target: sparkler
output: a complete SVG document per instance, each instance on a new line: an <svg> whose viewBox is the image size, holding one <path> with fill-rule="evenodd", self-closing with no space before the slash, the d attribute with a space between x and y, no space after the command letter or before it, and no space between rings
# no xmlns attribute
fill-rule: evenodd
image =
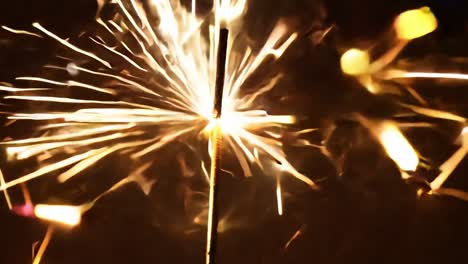
<svg viewBox="0 0 468 264"><path fill-rule="evenodd" d="M222 135L220 124L218 123L222 116L222 108L226 66L226 61L228 44L229 32L225 27L219 31L219 42L217 58L217 64L215 88L214 103L213 115L217 123L216 123L212 133L213 151L211 161L210 180L209 207L207 229L208 229L207 234L206 259L207 264L211 263L215 263L218 222L218 210L217 199L218 187L217 180L221 171L221 165Z"/></svg>
<svg viewBox="0 0 468 264"><path fill-rule="evenodd" d="M385 82L396 82L407 90L423 106L405 103L400 103L401 107L410 111L414 114L458 122L462 127L466 125L466 118L446 111L428 108L426 102L421 96L408 86L398 81L405 79L416 79L420 78L433 79L441 79L459 81L468 80L468 75L464 73L408 71L392 67L392 63L409 41L421 37L434 31L437 27L437 20L428 7L411 10L404 12L397 17L394 24L394 29L396 37L394 46L377 59L371 61L370 51L355 49L350 49L341 56L341 67L343 72L349 75L355 76L368 91L375 94L387 93L391 92ZM382 145L389 156L399 167L402 171L402 178L412 178L420 162L419 155L398 128L404 125L388 121L380 121L370 120L361 116L357 116L358 120L372 132ZM449 195L464 200L468 200L468 193L459 190L447 189L442 187L450 175L467 154L466 139L467 130L466 126L460 136L461 146L457 152L439 167L440 173L435 179L427 183L429 190L429 194ZM414 127L418 124L406 124L406 126Z"/></svg>
<svg viewBox="0 0 468 264"><path fill-rule="evenodd" d="M34 32L3 27L7 32L54 40L63 48L54 60L45 67L47 75L17 77L17 83L28 83L27 87L2 84L0 91L5 92L3 111L11 122L25 122L34 125L34 133L28 138L3 141L10 162L32 159L40 165L25 175L6 175L9 181L2 181L0 188L7 196L7 189L43 177L55 177L59 183L69 182L109 156L124 155L132 158L136 164L141 163L128 177L116 183L96 199L128 182L135 182L147 191L155 181L139 175L154 162L155 153L174 142L182 142L201 152L197 146L207 140L202 136L208 134L208 150L211 162L209 216L208 224L207 261L212 261L217 221L216 182L220 169L221 145L223 140L235 156L246 177L252 175L252 166L260 168L281 164L281 170L315 188L314 182L293 167L283 152L281 139L284 129L295 122L295 117L290 115L270 115L258 101L275 87L282 76L279 74L253 91L243 89L248 78L270 57L278 59L298 36L290 31L285 24L278 23L261 49L257 52L243 42L239 24L246 5L246 0L215 0L212 12L202 18L196 12L196 1L192 0L192 11L187 11L178 1L162 0L118 0L104 4L98 0L100 11L107 5L113 5L119 10L108 18L98 13L96 20L98 27L96 34L82 33L80 39L61 37L37 22L33 24ZM72 225L79 224L79 216L94 205L93 201L79 206L79 211L74 207L36 206L36 216ZM31 110L9 110L13 101L16 105L24 102L37 106ZM305 140L299 140L296 145L313 145ZM224 25L229 25L230 39ZM79 45L89 40L89 45ZM205 170L203 160L200 166ZM209 17L214 16L214 23Z"/></svg>

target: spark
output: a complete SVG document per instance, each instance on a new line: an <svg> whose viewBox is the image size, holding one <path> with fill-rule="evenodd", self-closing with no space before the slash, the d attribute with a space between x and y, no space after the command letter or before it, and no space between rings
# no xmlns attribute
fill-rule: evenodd
<svg viewBox="0 0 468 264"><path fill-rule="evenodd" d="M381 144L390 158L397 164L399 168L405 172L411 172L416 170L419 163L419 159L418 154L406 138L401 132L398 127L398 125L389 121L379 122L368 119L358 115L358 120L371 131ZM405 176L404 172L402 175Z"/></svg>
<svg viewBox="0 0 468 264"><path fill-rule="evenodd" d="M400 78L405 79L403 78L409 79L416 78L437 79L441 79L462 80L468 80L468 74L454 73L448 73L426 72L411 72L397 71L393 71L388 73L388 79L398 79Z"/></svg>
<svg viewBox="0 0 468 264"><path fill-rule="evenodd" d="M37 218L58 223L68 226L74 226L78 225L81 221L81 210L79 207L59 205L53 205L37 204L34 209L34 214Z"/></svg>
<svg viewBox="0 0 468 264"><path fill-rule="evenodd" d="M27 31L24 30L20 30L14 29L10 27L5 26L1 26L1 28L12 33L16 34L20 34L32 36L36 37L43 38L41 35Z"/></svg>
<svg viewBox="0 0 468 264"><path fill-rule="evenodd" d="M11 210L12 209L12 205L11 201L10 196L7 190L5 190L4 193L5 199L7 203L8 207ZM2 172L0 169L0 185L2 188L4 184L5 186L5 180Z"/></svg>
<svg viewBox="0 0 468 264"><path fill-rule="evenodd" d="M276 188L277 206L278 213L281 217L283 214L283 207L282 190L281 178L278 174L278 176L276 176Z"/></svg>
<svg viewBox="0 0 468 264"><path fill-rule="evenodd" d="M54 228L51 226L49 226L47 230L46 234L40 245L39 249L35 257L34 258L32 263L35 264L39 264L41 261L52 238L52 236L54 232Z"/></svg>
<svg viewBox="0 0 468 264"><path fill-rule="evenodd" d="M288 250L292 243L300 237L304 233L307 228L307 225L302 225L292 236L287 242L284 247L283 246L284 251Z"/></svg>
<svg viewBox="0 0 468 264"><path fill-rule="evenodd" d="M439 168L441 172L430 184L431 189L434 190L440 189L446 181L450 175L460 163L464 158L468 152L468 129L466 126L461 133L462 145L446 162L442 164Z"/></svg>

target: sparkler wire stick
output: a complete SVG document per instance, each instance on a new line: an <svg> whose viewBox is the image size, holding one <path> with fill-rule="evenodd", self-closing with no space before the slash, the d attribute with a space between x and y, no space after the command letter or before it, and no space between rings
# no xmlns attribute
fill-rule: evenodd
<svg viewBox="0 0 468 264"><path fill-rule="evenodd" d="M221 160L221 153L223 136L220 121L222 113L223 90L224 88L227 54L229 30L225 28L221 28L219 36L219 43L217 57L216 77L214 103L213 116L216 122L211 134L212 146L210 178L209 205L207 231L206 260L206 264L214 264L215 262L217 237L218 217L218 211L219 207L218 202L218 180L221 170L220 164Z"/></svg>

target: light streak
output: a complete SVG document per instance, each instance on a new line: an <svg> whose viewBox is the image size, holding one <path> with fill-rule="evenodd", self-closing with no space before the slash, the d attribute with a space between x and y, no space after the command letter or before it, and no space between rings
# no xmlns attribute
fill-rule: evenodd
<svg viewBox="0 0 468 264"><path fill-rule="evenodd" d="M390 158L395 161L402 170L407 171L415 171L419 163L419 159L415 151L411 145L407 140L401 133L396 126L394 126L387 124L382 130L379 136L381 142Z"/></svg>
<svg viewBox="0 0 468 264"><path fill-rule="evenodd" d="M7 190L2 191L4 192L5 199L9 209L11 210L12 209L12 205L11 200L9 194ZM0 169L0 188L4 186L5 184L5 180L2 172Z"/></svg>
<svg viewBox="0 0 468 264"><path fill-rule="evenodd" d="M397 124L387 121L380 122L367 119L361 116L357 116L358 120L371 131L373 135L377 138L389 157L394 161L403 172L412 172L417 169L419 162L418 154L406 138L399 129ZM402 173L402 177L406 174Z"/></svg>
<svg viewBox="0 0 468 264"><path fill-rule="evenodd" d="M462 132L461 136L462 145L446 162L442 164L439 168L441 172L430 184L431 189L434 190L440 189L447 180L452 173L461 162L464 158L468 152L468 127L465 127Z"/></svg>
<svg viewBox="0 0 468 264"><path fill-rule="evenodd" d="M468 80L468 74L456 73L448 73L426 72L415 72L395 71L391 71L390 73L389 71L387 78L390 79L411 79L415 78L436 79L440 79L461 80Z"/></svg>
<svg viewBox="0 0 468 264"><path fill-rule="evenodd" d="M41 35L27 31L24 30L20 30L14 29L10 27L5 26L1 26L1 28L12 33L16 34L20 34L32 36L36 37L43 38Z"/></svg>
<svg viewBox="0 0 468 264"><path fill-rule="evenodd" d="M278 215L282 216L283 214L283 204L282 191L281 176L277 175L279 176L276 176L276 191L277 205Z"/></svg>
<svg viewBox="0 0 468 264"><path fill-rule="evenodd" d="M288 250L292 243L299 238L303 234L307 227L307 225L303 225L295 232L287 242L283 248L284 251Z"/></svg>
<svg viewBox="0 0 468 264"><path fill-rule="evenodd" d="M49 226L46 232L46 234L40 245L39 249L35 257L34 258L32 263L35 264L39 264L41 261L50 242L52 238L52 236L54 232L54 228L51 226Z"/></svg>

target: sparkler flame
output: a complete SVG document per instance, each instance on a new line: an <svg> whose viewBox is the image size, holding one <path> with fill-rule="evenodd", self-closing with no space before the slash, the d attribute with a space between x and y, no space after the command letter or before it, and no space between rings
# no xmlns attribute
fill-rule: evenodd
<svg viewBox="0 0 468 264"><path fill-rule="evenodd" d="M10 160L36 159L39 163L39 167L27 174L1 184L0 190L4 191L17 185L47 175L55 175L60 183L66 182L76 177L97 163L114 154L128 155L137 161L148 161L154 153L172 142L180 141L193 146L201 139L211 141L200 136L220 125L224 139L236 157L245 175L252 175L251 164L260 164L262 158L280 162L283 170L313 187L315 183L294 168L286 158L282 148L281 134L284 129L296 121L293 115L271 115L258 104L259 99L274 88L281 78L280 74L251 92L243 89L247 80L270 56L278 60L297 37L297 33L291 33L284 24L278 23L271 33L264 46L257 52L243 43L230 41L228 45L228 60L221 120L215 120L212 115L216 67L217 33L221 23L234 23L245 12L246 0L233 1L221 0L215 1L212 13L216 18L214 24L209 19L209 15L203 18L196 14L196 1L192 1L192 12L187 11L179 2L167 0L143 2L135 0L117 0L112 2L120 10L110 19L98 15L96 20L99 27L96 34L89 35L83 34L95 46L91 49L81 48L74 40L59 36L38 23L32 25L39 32L32 32L3 28L15 34L27 34L51 39L61 44L68 56L58 56L59 63L44 66L52 76L69 75L64 79L60 77L30 76L18 77L16 81L32 83L32 88L22 88L6 86L1 89L8 92L4 102L26 103L46 106L45 110L14 112L8 115L8 119L17 122L32 122L36 124L35 133L40 135L22 139L7 140L3 142ZM236 41L242 38L241 30L233 27L231 33ZM204 34L205 28L209 28L209 39ZM121 185L119 181L111 190Z"/></svg>

